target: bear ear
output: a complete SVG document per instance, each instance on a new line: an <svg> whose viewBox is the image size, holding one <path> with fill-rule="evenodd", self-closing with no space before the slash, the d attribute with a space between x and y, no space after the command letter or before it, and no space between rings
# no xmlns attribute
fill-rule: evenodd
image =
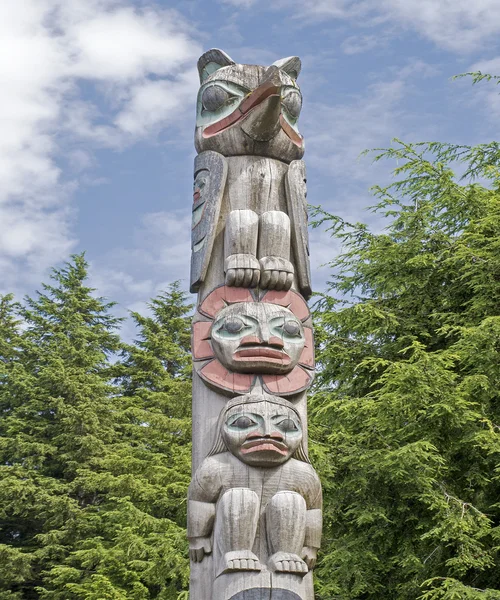
<svg viewBox="0 0 500 600"><path fill-rule="evenodd" d="M291 57L283 58L273 63L274 66L276 66L281 70L290 75L293 79L297 79L300 73L301 69L301 61L299 57L293 56Z"/></svg>
<svg viewBox="0 0 500 600"><path fill-rule="evenodd" d="M222 67L235 64L235 63L226 53L219 49L210 49L199 58L197 65L200 79L200 83L202 83L206 80L208 76Z"/></svg>

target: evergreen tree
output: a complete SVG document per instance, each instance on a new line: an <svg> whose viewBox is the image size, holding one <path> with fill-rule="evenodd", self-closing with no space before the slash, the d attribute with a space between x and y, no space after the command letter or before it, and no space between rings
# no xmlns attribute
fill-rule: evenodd
<svg viewBox="0 0 500 600"><path fill-rule="evenodd" d="M113 438L112 411L110 406L111 388L101 374L107 363L107 356L119 348L119 340L114 331L120 321L109 314L110 305L92 295L92 290L84 285L87 265L83 256L73 256L73 262L52 273L53 285L43 285L43 291L34 299L27 298L25 307L17 310L26 327L21 335L15 328L14 306L4 302L2 306L2 334L9 330L3 338L1 386L2 420L0 426L0 550L7 573L0 583L2 598L37 598L43 594L47 571L66 557L75 541L81 537L89 517L86 512L96 511L100 495L80 473L98 469L106 446Z"/></svg>
<svg viewBox="0 0 500 600"><path fill-rule="evenodd" d="M191 309L175 283L168 293L152 300L150 306L152 317L145 317L133 312L132 317L140 329L136 344L124 346L122 360L107 371L121 384L115 390L113 414L115 437L106 447L98 469L80 470L80 480L91 482L93 489L100 497L98 514L92 513L92 518L81 539L63 563L52 569L47 578L49 585L41 597L59 600L73 598L126 600L144 600L152 598L171 600L185 597L188 580L187 545L185 531L186 496L190 475L190 385L188 365L189 321L184 315Z"/></svg>
<svg viewBox="0 0 500 600"><path fill-rule="evenodd" d="M20 598L21 596L14 590L30 577L32 556L30 552L26 552L17 544L18 528L14 518L6 509L6 504L0 501L0 598ZM5 424L11 413L12 409L9 394L9 378L12 370L18 368L17 362L19 357L19 321L17 317L18 305L13 302L12 295L0 296L0 449L6 433ZM3 495L4 478L11 469L11 464L0 462L0 499Z"/></svg>
<svg viewBox="0 0 500 600"><path fill-rule="evenodd" d="M130 565L129 581L135 580L135 589L128 584L124 598L155 598L169 600L187 597L189 574L186 533L186 501L191 469L191 384L190 319L187 315L192 310L178 282L171 285L166 293L160 294L149 303L150 317L135 312L131 315L138 328L138 338L134 344L126 346L121 361L114 367L114 374L122 388L120 420L117 424L120 440L115 446L107 467L121 482L121 495L126 489L127 501L136 513L130 516L127 543L137 548L136 562ZM133 523L139 519L139 527Z"/></svg>
<svg viewBox="0 0 500 600"><path fill-rule="evenodd" d="M318 210L317 217L343 245L343 253L332 262L333 273L328 294L323 296L316 311L320 369L318 389L312 399L311 438L318 440L311 449L323 478L325 498L325 531L322 557L318 570L317 598L411 600L500 599L500 146L497 142L471 147L437 143L405 144L397 140L394 148L378 152L376 159L397 159L396 181L387 187L373 188L378 201L375 210L387 219L386 231L376 234L363 225L350 223ZM452 169L455 163L463 174L460 179Z"/></svg>
<svg viewBox="0 0 500 600"><path fill-rule="evenodd" d="M68 600L177 599L186 595L188 569L185 527L186 494L190 475L190 434L189 309L178 284L151 302L151 317L132 314L140 330L137 344L124 347L115 332L120 320L109 314L112 304L93 296L93 290L85 285L88 267L82 254L62 269L53 271L53 285L43 285L43 292L20 308L8 296L0 300L0 405L2 412L0 435L0 598ZM123 361L110 365L109 358L122 349ZM20 333L17 313L25 324Z"/></svg>

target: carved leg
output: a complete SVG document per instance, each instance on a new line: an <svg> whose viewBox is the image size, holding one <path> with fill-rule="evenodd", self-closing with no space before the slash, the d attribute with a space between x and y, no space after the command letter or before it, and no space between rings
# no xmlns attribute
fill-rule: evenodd
<svg viewBox="0 0 500 600"><path fill-rule="evenodd" d="M300 557L304 543L306 524L306 503L303 497L296 492L284 491L276 493L266 507L267 537L271 555L268 562L270 570L282 572L294 573L303 576L309 571L306 564Z"/></svg>
<svg viewBox="0 0 500 600"><path fill-rule="evenodd" d="M224 267L226 276L225 281L226 285L238 287L254 287L258 284L260 276L260 265L256 257L257 251L258 227L258 215L250 210L234 210L227 216L225 232L225 263Z"/></svg>
<svg viewBox="0 0 500 600"><path fill-rule="evenodd" d="M259 254L261 271L260 286L267 289L286 290L290 289L293 281L294 268L290 260L290 218L282 211L267 211L260 216L259 237Z"/></svg>
<svg viewBox="0 0 500 600"><path fill-rule="evenodd" d="M259 499L256 493L249 489L243 488L233 488L224 493L218 505L215 530L215 537L223 556L223 563L222 568L218 569L218 574L233 571L260 571L262 567L257 556L251 550L254 543L259 517Z"/></svg>

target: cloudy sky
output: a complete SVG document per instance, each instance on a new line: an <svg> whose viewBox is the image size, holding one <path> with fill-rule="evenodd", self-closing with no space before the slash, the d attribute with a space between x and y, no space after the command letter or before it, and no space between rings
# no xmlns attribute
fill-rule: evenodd
<svg viewBox="0 0 500 600"><path fill-rule="evenodd" d="M0 4L0 118L2 133L0 137L0 293L33 294L49 271L74 253L85 250L91 265L92 282L101 294L120 302L119 310L137 309L170 282L182 278L187 288L192 181L194 110L197 88L196 60L202 52L214 46L223 49L237 62L269 65L281 57L299 55L304 66L299 81L305 99L300 124L307 146L309 201L349 219L369 220L374 218L362 209L371 203L368 187L388 179L390 164L372 166L369 159L357 159L362 149L389 145L394 136L408 141L435 140L472 143L498 139L500 110L497 90L485 84L472 88L469 81L450 81L453 75L478 68L500 75L500 0L137 0L3 0ZM319 267L337 251L325 234L315 229L310 233L315 285L320 289L329 272Z"/></svg>

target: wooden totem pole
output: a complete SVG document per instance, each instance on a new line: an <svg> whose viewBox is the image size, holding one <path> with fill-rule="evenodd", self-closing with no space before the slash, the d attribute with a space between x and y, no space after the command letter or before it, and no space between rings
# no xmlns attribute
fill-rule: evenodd
<svg viewBox="0 0 500 600"><path fill-rule="evenodd" d="M321 485L308 457L306 392L314 376L314 346L310 313L306 301L311 292L308 250L304 142L296 126L303 101L296 81L302 64L296 56L280 60L269 67L237 64L226 53L213 48L197 61L201 84L198 96L195 143L198 154L195 160L192 235L191 291L198 293L197 310L193 320L193 475L188 498L188 530L191 564L190 600L314 600L312 573L321 536L322 513Z"/></svg>

